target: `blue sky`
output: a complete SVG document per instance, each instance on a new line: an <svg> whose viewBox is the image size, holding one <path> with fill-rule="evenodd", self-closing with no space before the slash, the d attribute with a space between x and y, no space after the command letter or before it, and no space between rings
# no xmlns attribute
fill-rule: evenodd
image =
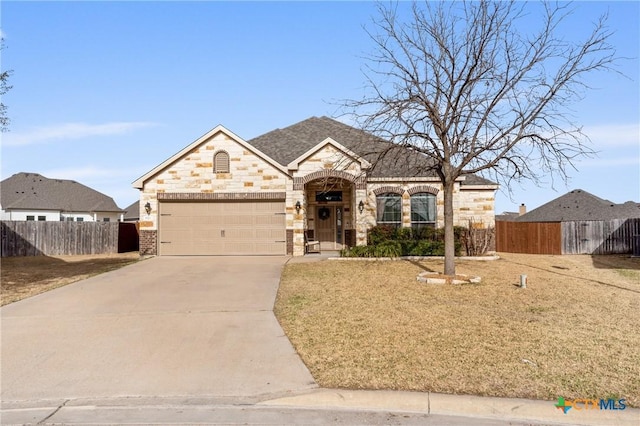
<svg viewBox="0 0 640 426"><path fill-rule="evenodd" d="M11 119L10 132L2 134L1 179L19 172L35 172L51 178L73 179L113 197L122 209L138 198L138 191L131 187L131 182L220 123L246 140L313 116L336 116L340 99L360 98L363 86L362 57L374 49L363 27L372 28L371 21L376 15L374 2L13 2L4 0L1 5L1 29L5 42L1 68L13 70L10 83L14 88L3 98ZM576 187L616 202L640 199L640 46L640 7L638 2L578 2L565 30L568 37L582 33L602 13L609 11L609 26L616 32L611 40L622 57L631 58L621 62L619 68L627 77L612 73L593 74L590 83L595 87L584 94L586 98L572 107L577 122L583 124L599 157L577 162L578 171L572 171L569 184L548 180L539 188L531 184L513 185L511 197L504 188L496 194L496 212L515 211L521 202L532 209Z"/></svg>

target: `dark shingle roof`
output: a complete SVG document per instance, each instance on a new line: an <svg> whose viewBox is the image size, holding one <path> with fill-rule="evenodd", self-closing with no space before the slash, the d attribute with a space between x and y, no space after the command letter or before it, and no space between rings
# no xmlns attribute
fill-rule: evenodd
<svg viewBox="0 0 640 426"><path fill-rule="evenodd" d="M139 212L140 208L140 204L139 200L137 200L125 208L124 220L132 221L134 220L138 220L140 215Z"/></svg>
<svg viewBox="0 0 640 426"><path fill-rule="evenodd" d="M514 221L518 216L519 218L519 213L517 212L502 212L504 213L495 215L495 220L498 221Z"/></svg>
<svg viewBox="0 0 640 426"><path fill-rule="evenodd" d="M14 175L0 182L0 203L3 209L19 209L52 210L83 212L122 212L112 198L88 187L72 180L50 179L36 173L23 173L14 174Z"/></svg>
<svg viewBox="0 0 640 426"><path fill-rule="evenodd" d="M365 132L327 117L312 117L283 129L277 129L247 141L251 144L283 166L287 165L329 137L374 165L371 176L376 177L402 177L425 176L432 177L437 176L430 166L432 162L424 156L407 148L403 148Z"/></svg>
<svg viewBox="0 0 640 426"><path fill-rule="evenodd" d="M310 118L282 129L277 129L247 141L280 164L286 166L293 161L329 137L372 164L371 177L437 177L432 167L433 161L421 154L408 148L399 146L330 118L325 116ZM495 185L494 182L473 174L467 174L461 185Z"/></svg>
<svg viewBox="0 0 640 426"><path fill-rule="evenodd" d="M620 219L640 218L640 205L633 202L627 202L623 204L616 204L610 201L598 197L580 189L576 189L545 204L513 220L520 222L553 222Z"/></svg>

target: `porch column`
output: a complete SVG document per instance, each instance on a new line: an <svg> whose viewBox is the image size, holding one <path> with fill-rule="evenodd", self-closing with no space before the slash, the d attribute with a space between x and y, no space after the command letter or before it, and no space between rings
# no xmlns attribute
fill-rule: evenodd
<svg viewBox="0 0 640 426"><path fill-rule="evenodd" d="M367 190L358 188L355 191L355 206L356 218L355 222L356 234L356 246L362 246L367 244L367 231L372 225L373 227L372 219L375 213L374 206L372 206L367 197ZM360 212L360 205L361 201L364 207L362 212Z"/></svg>
<svg viewBox="0 0 640 426"><path fill-rule="evenodd" d="M293 256L302 256L305 254L304 237L304 226L306 219L306 212L307 204L304 189L295 189L290 191L287 198L287 229L293 229ZM295 206L298 201L301 207L298 213Z"/></svg>

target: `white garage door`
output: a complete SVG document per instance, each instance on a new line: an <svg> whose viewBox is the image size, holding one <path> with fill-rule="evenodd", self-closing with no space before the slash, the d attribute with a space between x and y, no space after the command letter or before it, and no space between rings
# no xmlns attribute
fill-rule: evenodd
<svg viewBox="0 0 640 426"><path fill-rule="evenodd" d="M159 255L286 255L284 201L215 201L213 202L160 202L159 241Z"/></svg>

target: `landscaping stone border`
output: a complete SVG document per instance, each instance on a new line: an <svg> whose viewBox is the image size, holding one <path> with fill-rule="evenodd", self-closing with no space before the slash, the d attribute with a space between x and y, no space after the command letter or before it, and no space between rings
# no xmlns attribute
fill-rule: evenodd
<svg viewBox="0 0 640 426"><path fill-rule="evenodd" d="M456 274L455 278L451 279L446 278L439 273L430 271L426 271L419 274L416 281L422 282L428 284L447 284L448 280L452 284L456 285L461 284L478 284L481 282L481 278L477 276L470 276L463 274Z"/></svg>

